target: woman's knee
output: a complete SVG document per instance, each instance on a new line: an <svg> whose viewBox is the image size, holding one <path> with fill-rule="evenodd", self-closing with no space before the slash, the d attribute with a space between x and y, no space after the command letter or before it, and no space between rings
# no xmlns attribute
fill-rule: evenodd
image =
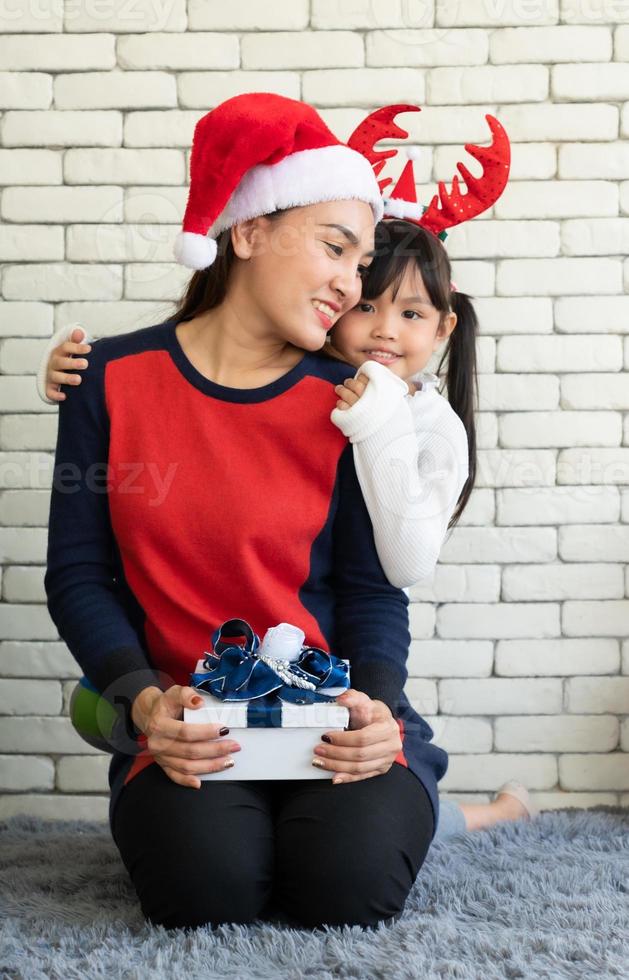
<svg viewBox="0 0 629 980"><path fill-rule="evenodd" d="M156 902L154 896L148 899L140 898L142 913L149 924L156 926L160 925L166 929L195 929L201 927L216 928L223 924L248 924L260 917L269 899L269 895L256 896L252 893L244 893L235 901L231 901L223 896L207 894L201 896L189 895L178 896L174 894Z"/></svg>
<svg viewBox="0 0 629 980"><path fill-rule="evenodd" d="M124 790L113 812L112 835L134 886L145 918L154 924L170 928L196 927L230 922L245 923L257 918L272 891L274 852L272 820L264 794L252 787L234 782L211 785L204 783L199 791L193 791L175 784L156 766L147 766Z"/></svg>
<svg viewBox="0 0 629 980"><path fill-rule="evenodd" d="M336 833L336 844L332 844L329 833L325 835L328 842L327 851L323 840L312 839L310 849L306 837L299 849L295 848L289 853L279 847L278 878L277 887L284 910L308 928L323 924L375 926L379 922L393 919L401 913L425 854L419 857L414 847L411 854L395 833L365 834L358 825L356 835ZM416 832L421 836L419 825Z"/></svg>
<svg viewBox="0 0 629 980"><path fill-rule="evenodd" d="M322 924L375 926L379 922L393 920L400 915L430 846L433 826L432 809L425 789L413 775L401 770L379 779L361 781L330 789L316 787L289 801L283 810L276 844L277 890L283 911L310 927Z"/></svg>
<svg viewBox="0 0 629 980"><path fill-rule="evenodd" d="M307 871L303 869L299 878L286 883L287 887L284 891L284 909L304 926L313 927L325 924L333 926L345 925L376 926L379 922L395 920L401 914L414 880L398 854L388 853L384 855L362 855L358 863L347 862L336 868L324 868L320 866Z"/></svg>
<svg viewBox="0 0 629 980"><path fill-rule="evenodd" d="M268 861L240 860L235 854L221 856L213 854L200 859L193 867L178 863L174 865L163 864L150 874L138 868L133 876L134 882L144 917L153 925L161 925L166 928L196 928L200 926L215 927L224 923L249 923L259 917L269 900L272 889L272 869Z"/></svg>

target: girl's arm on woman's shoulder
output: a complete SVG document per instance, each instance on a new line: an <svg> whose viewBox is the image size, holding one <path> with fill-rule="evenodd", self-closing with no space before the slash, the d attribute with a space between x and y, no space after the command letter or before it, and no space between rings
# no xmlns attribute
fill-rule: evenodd
<svg viewBox="0 0 629 980"><path fill-rule="evenodd" d="M110 520L108 491L109 421L105 403L104 382L106 355L95 342L91 366L72 398L59 404L58 428L49 516L47 562L44 580L48 610L62 638L87 677L127 723L134 698L147 686L161 686L147 659L143 646L121 597L115 577L115 540Z"/></svg>
<svg viewBox="0 0 629 980"><path fill-rule="evenodd" d="M467 438L463 424L444 397L432 389L422 390L410 397L404 382L382 365L368 361L367 372L370 380L361 398L349 409L334 409L332 419L352 441L357 475L373 525L375 542L380 560L390 582L399 588L408 587L433 575L449 522L468 474Z"/></svg>
<svg viewBox="0 0 629 980"><path fill-rule="evenodd" d="M394 716L407 678L407 659L410 642L408 614L408 596L390 583L385 575L376 551L372 526L356 473L351 445L347 445L341 455L338 466L337 481L338 500L333 529L333 585L335 597L335 637L332 649L335 654L350 661L350 682L352 687L387 705Z"/></svg>
<svg viewBox="0 0 629 980"><path fill-rule="evenodd" d="M51 336L41 356L36 375L36 385L39 396L46 404L58 404L67 398L59 389L60 384L80 384L80 377L75 371L86 369L87 362L74 360L72 355L86 355L91 348L89 339L83 327L76 323L61 327Z"/></svg>

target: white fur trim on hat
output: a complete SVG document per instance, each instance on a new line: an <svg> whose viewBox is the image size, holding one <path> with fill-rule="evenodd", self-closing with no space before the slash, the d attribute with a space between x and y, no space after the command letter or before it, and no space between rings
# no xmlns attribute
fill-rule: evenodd
<svg viewBox="0 0 629 980"><path fill-rule="evenodd" d="M384 215L387 217L401 218L401 219L409 217L414 218L420 218L423 213L423 208L421 204L409 202L402 199L391 198L384 200Z"/></svg>
<svg viewBox="0 0 629 980"><path fill-rule="evenodd" d="M217 244L213 239L207 236L188 232L179 232L175 240L173 248L175 257L178 262L191 269L202 270L212 265L217 255Z"/></svg>
<svg viewBox="0 0 629 980"><path fill-rule="evenodd" d="M278 210L335 200L358 199L370 204L376 223L382 218L383 210L381 194L371 164L362 154L344 145L335 145L295 152L273 165L256 165L247 171L208 233L214 238L225 229L237 223Z"/></svg>

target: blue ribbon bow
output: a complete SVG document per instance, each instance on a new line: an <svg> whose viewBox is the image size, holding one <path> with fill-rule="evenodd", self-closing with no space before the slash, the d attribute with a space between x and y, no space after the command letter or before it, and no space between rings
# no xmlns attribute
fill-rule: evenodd
<svg viewBox="0 0 629 980"><path fill-rule="evenodd" d="M266 702L279 700L294 704L310 704L318 702L333 702L336 696L326 695L326 689L349 688L349 667L343 660L316 647L303 647L297 661L281 663L281 674L257 656L260 639L245 620L233 619L224 623L212 636L213 652L206 654L203 666L209 673L191 673L191 686L207 692L221 700L238 702L264 698ZM314 688L295 686L296 679L309 682ZM235 643L235 638L244 638L244 644ZM273 694L273 700L266 697Z"/></svg>

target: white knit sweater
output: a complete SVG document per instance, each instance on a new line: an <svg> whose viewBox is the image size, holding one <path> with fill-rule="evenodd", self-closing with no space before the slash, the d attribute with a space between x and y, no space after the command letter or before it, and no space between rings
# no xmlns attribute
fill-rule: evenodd
<svg viewBox="0 0 629 980"><path fill-rule="evenodd" d="M329 417L352 442L356 471L373 526L376 547L384 572L391 583L401 589L432 577L451 517L468 474L468 442L464 425L447 400L436 390L439 380L435 374L421 372L412 378L422 382L422 389L410 396L406 382L376 361L365 361L353 375L365 374L370 380L359 400L348 409L335 408Z"/></svg>

